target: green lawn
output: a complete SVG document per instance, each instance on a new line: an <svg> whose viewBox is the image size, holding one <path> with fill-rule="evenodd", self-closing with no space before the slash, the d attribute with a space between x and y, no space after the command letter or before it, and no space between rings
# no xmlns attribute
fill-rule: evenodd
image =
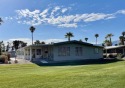
<svg viewBox="0 0 125 88"><path fill-rule="evenodd" d="M117 62L104 64L83 65L65 66L39 66L34 64L16 65L0 65L0 88L125 88L125 61L121 61Z"/></svg>

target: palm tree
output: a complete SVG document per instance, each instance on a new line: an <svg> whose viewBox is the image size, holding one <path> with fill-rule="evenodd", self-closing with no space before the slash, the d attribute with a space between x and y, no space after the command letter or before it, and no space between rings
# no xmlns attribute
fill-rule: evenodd
<svg viewBox="0 0 125 88"><path fill-rule="evenodd" d="M105 45L103 46L110 46L110 41L109 40L105 40L103 44Z"/></svg>
<svg viewBox="0 0 125 88"><path fill-rule="evenodd" d="M70 38L75 36L72 34L74 33L69 32L67 34L66 32L65 38L68 38L68 41L70 41Z"/></svg>
<svg viewBox="0 0 125 88"><path fill-rule="evenodd" d="M85 38L86 43L88 40L88 38Z"/></svg>
<svg viewBox="0 0 125 88"><path fill-rule="evenodd" d="M125 42L125 31L123 31L122 34L123 37L121 37L121 35L119 38L122 44L125 45L124 40ZM122 38L122 42L120 38L120 37Z"/></svg>
<svg viewBox="0 0 125 88"><path fill-rule="evenodd" d="M97 43L97 39L99 36L99 34L95 34L96 40L96 45Z"/></svg>
<svg viewBox="0 0 125 88"><path fill-rule="evenodd" d="M120 41L119 45L124 45L124 38L125 40L124 36L121 36L119 37Z"/></svg>
<svg viewBox="0 0 125 88"><path fill-rule="evenodd" d="M110 39L114 36L111 32L109 35L108 33L106 37L109 38L110 42L110 46L112 46L112 39Z"/></svg>
<svg viewBox="0 0 125 88"><path fill-rule="evenodd" d="M122 32L123 37L125 37L125 31Z"/></svg>
<svg viewBox="0 0 125 88"><path fill-rule="evenodd" d="M32 46L33 44L33 32L35 31L35 27L33 25L32 27L31 25L30 30L32 34Z"/></svg>

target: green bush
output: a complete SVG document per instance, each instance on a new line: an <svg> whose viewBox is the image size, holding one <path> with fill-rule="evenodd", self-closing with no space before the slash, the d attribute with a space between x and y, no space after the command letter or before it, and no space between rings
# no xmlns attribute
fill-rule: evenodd
<svg viewBox="0 0 125 88"><path fill-rule="evenodd" d="M0 55L0 61L4 63L8 63L8 57L5 55Z"/></svg>

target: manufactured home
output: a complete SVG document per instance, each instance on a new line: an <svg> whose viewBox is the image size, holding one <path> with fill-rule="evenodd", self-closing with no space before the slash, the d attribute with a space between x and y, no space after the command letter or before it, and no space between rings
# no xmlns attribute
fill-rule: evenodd
<svg viewBox="0 0 125 88"><path fill-rule="evenodd" d="M104 55L110 56L109 55L117 56L117 54L120 54L118 53L125 55L125 45L119 45L117 46L110 46L104 47Z"/></svg>
<svg viewBox="0 0 125 88"><path fill-rule="evenodd" d="M75 41L68 41L56 43L46 44L31 45L18 49L16 53L17 54L17 58L20 58L30 60L30 61L39 59L49 61L60 61L75 60L79 60L92 59L96 59L103 58L103 47L101 46L99 46L88 43L74 40Z"/></svg>

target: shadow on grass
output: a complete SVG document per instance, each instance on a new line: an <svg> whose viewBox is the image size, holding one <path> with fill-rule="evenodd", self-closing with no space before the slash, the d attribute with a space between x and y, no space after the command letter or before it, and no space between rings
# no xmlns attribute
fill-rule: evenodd
<svg viewBox="0 0 125 88"><path fill-rule="evenodd" d="M79 65L84 65L97 64L104 64L113 63L118 61L120 60L114 59L98 59L96 60L84 60L70 61L56 62L43 63L41 62L33 62L33 63L38 65L41 66L70 66L68 65L72 66Z"/></svg>

